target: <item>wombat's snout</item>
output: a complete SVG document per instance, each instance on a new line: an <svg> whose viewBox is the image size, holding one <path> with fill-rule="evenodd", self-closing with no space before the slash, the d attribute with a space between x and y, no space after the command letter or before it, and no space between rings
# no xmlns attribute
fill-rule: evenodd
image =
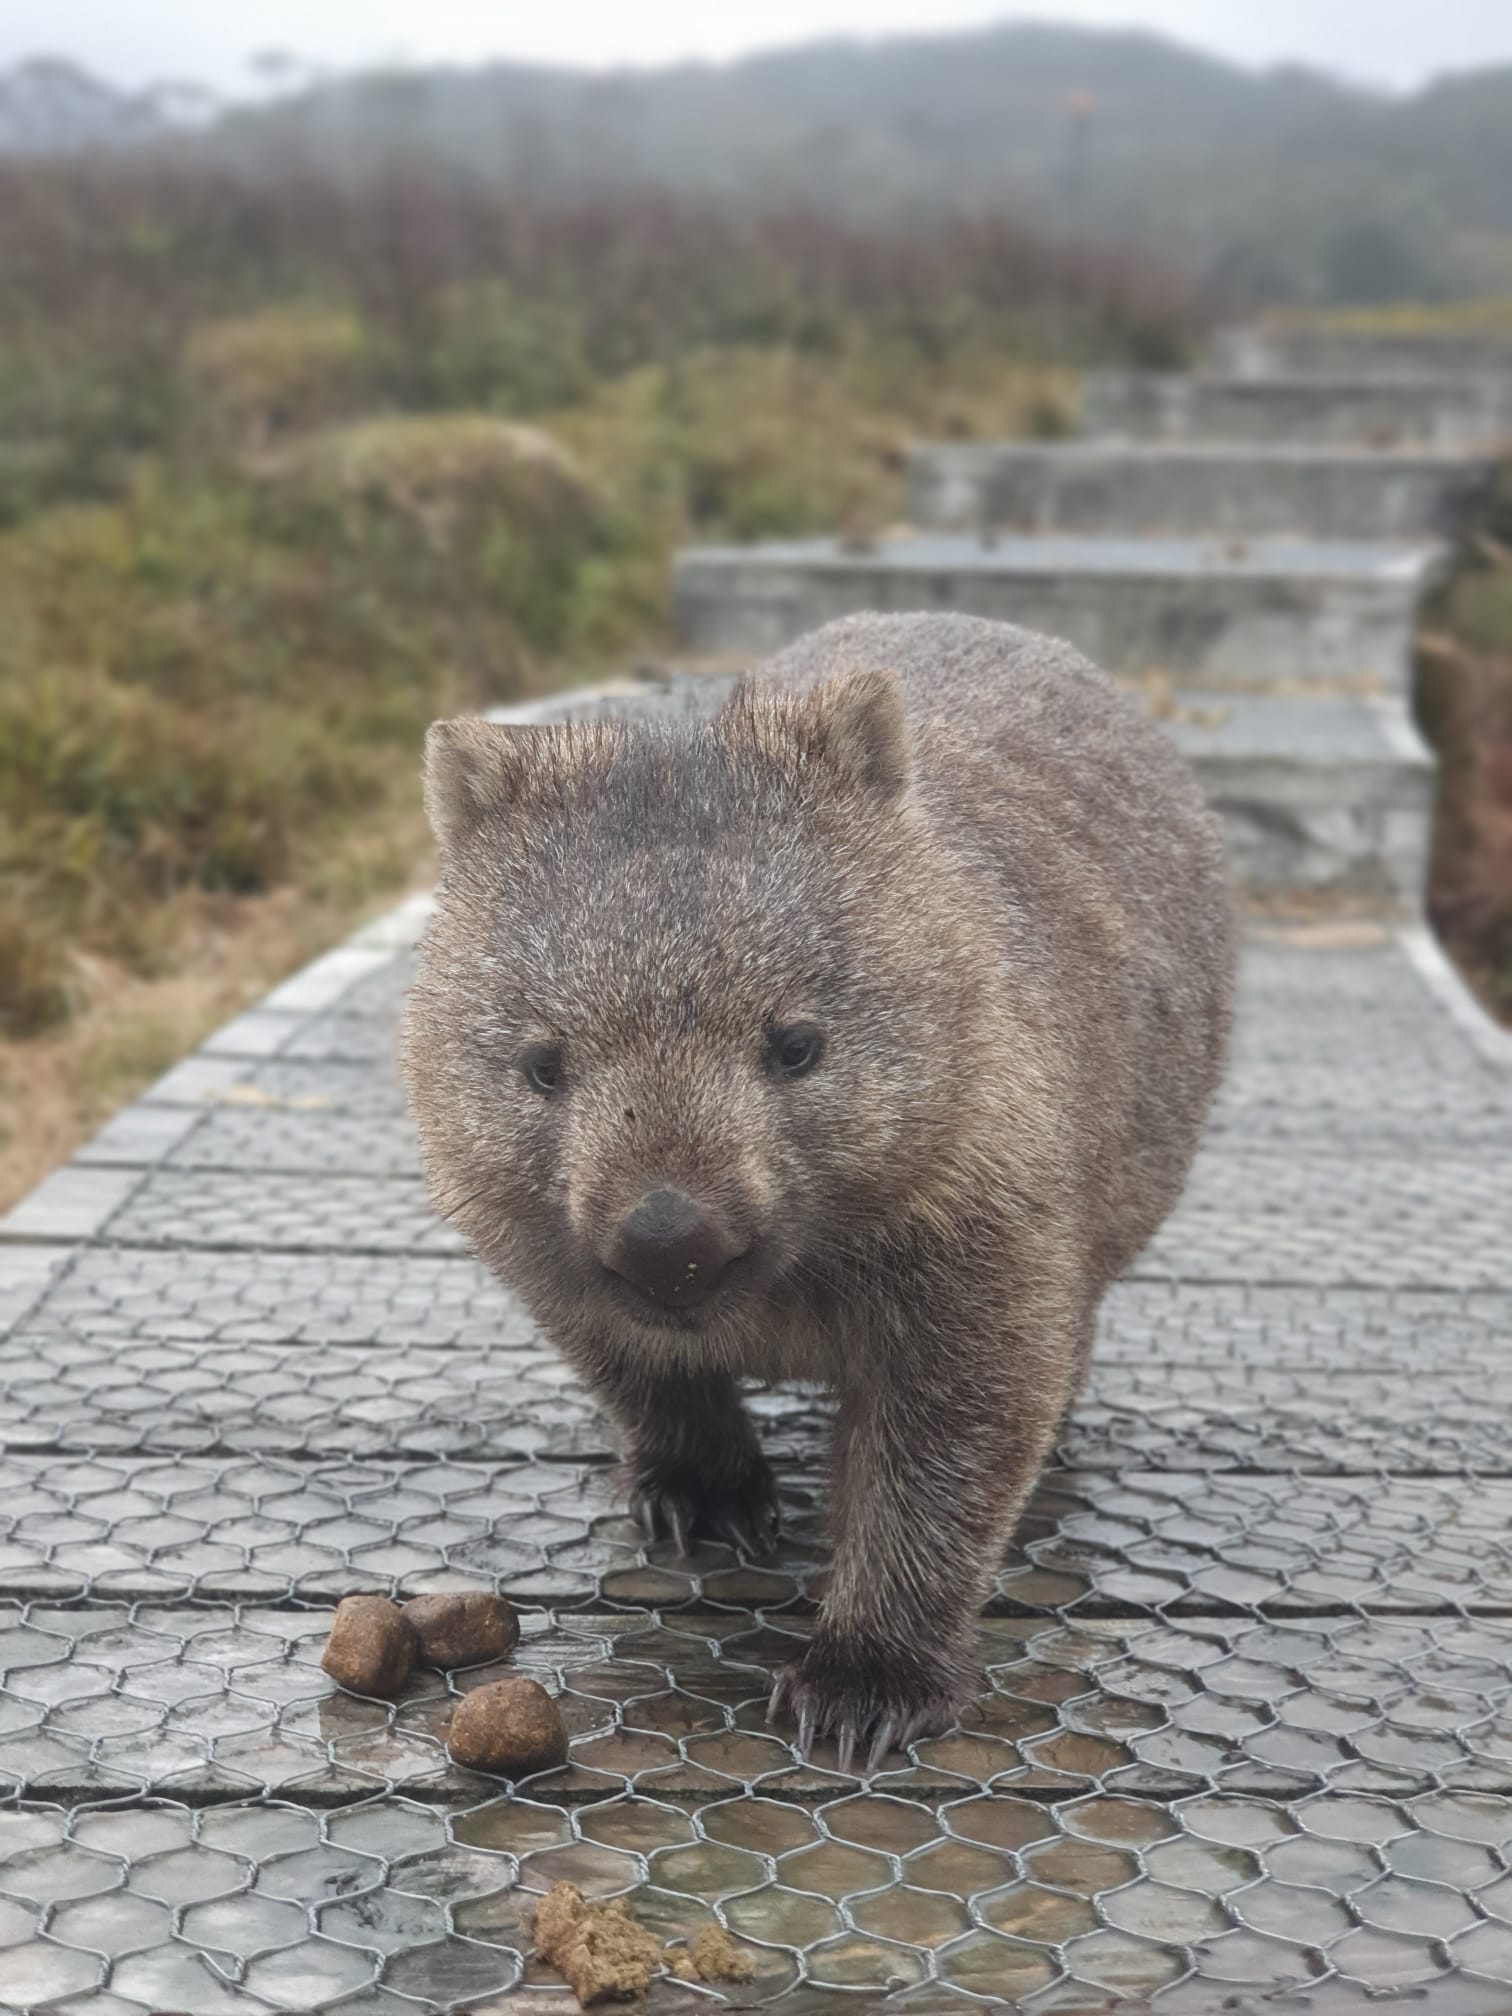
<svg viewBox="0 0 1512 2016"><path fill-rule="evenodd" d="M744 1250L706 1209L678 1189L662 1187L646 1193L619 1222L605 1258L609 1268L659 1304L686 1309L708 1297Z"/></svg>

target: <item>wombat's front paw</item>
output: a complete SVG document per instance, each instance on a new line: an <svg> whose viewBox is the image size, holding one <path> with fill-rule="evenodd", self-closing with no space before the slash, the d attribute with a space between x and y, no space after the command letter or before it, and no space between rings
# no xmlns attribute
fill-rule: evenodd
<svg viewBox="0 0 1512 2016"><path fill-rule="evenodd" d="M680 1555L688 1554L692 1538L701 1535L723 1540L749 1556L766 1556L774 1550L779 1534L779 1511L774 1479L765 1462L757 1459L732 1476L707 1475L687 1461L631 1456L624 1465L632 1510L649 1542L669 1537Z"/></svg>
<svg viewBox="0 0 1512 2016"><path fill-rule="evenodd" d="M785 1713L797 1720L796 1747L807 1758L817 1737L834 1736L839 1770L850 1773L858 1746L866 1746L865 1775L876 1771L888 1752L951 1726L976 1685L969 1663L835 1636L819 1631L800 1658L779 1668L767 1711L768 1722Z"/></svg>

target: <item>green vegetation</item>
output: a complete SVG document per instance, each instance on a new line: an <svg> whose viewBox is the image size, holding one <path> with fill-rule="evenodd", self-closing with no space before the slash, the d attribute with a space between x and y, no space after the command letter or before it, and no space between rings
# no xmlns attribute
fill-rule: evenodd
<svg viewBox="0 0 1512 2016"><path fill-rule="evenodd" d="M575 582L626 538L605 513L529 497L509 467L485 485L471 471L439 505L432 471L410 492L345 486L321 469L249 477L231 469L169 473L147 465L110 504L57 505L0 538L0 803L5 807L0 852L0 1005L12 1030L24 1033L68 1013L73 957L81 947L136 966L165 958L194 891L263 891L297 874L321 875L328 849L392 789L394 752L413 748L430 712L518 686L521 655L576 641Z"/></svg>
<svg viewBox="0 0 1512 2016"><path fill-rule="evenodd" d="M583 676L665 640L667 559L683 538L802 531L898 511L903 445L912 432L1057 431L1069 418L1063 359L1180 356L1189 324L1179 291L1119 263L1057 252L1002 224L975 224L922 239L841 228L799 214L735 224L694 208L656 203L551 209L504 204L412 178L351 194L324 183L254 187L189 172L56 166L0 170L0 1054L21 1140L37 1133L20 1106L43 1046L76 1043L70 1066L87 1119L236 1001L236 945L251 945L243 990L307 949L311 916L327 932L425 864L415 759L429 719ZM125 994L140 1002L113 1042L104 1027Z"/></svg>
<svg viewBox="0 0 1512 2016"><path fill-rule="evenodd" d="M309 305L295 308L269 307L249 315L204 323L191 330L181 358L185 385L199 420L231 443L268 441L299 427L320 424L342 409L359 409L366 386L368 358L365 327L353 312Z"/></svg>

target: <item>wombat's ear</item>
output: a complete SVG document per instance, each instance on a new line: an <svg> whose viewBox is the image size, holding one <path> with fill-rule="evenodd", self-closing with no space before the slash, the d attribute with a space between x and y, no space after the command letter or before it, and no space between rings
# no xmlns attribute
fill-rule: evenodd
<svg viewBox="0 0 1512 2016"><path fill-rule="evenodd" d="M424 762L424 800L433 833L444 850L465 838L488 813L503 808L518 794L525 768L528 738L536 730L504 726L468 716L434 723L427 732Z"/></svg>
<svg viewBox="0 0 1512 2016"><path fill-rule="evenodd" d="M812 698L825 759L844 782L889 800L902 794L909 778L909 741L906 708L901 684L895 673L877 668L842 674L817 690Z"/></svg>

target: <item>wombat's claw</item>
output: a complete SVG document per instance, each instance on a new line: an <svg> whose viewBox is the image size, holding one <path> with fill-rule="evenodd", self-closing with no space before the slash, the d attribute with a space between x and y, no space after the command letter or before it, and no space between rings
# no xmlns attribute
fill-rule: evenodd
<svg viewBox="0 0 1512 2016"><path fill-rule="evenodd" d="M744 1492L713 1486L680 1490L649 1481L632 1490L631 1509L649 1545L669 1538L680 1557L688 1557L693 1539L699 1532L718 1538L750 1557L761 1557L773 1553L780 1533L779 1514L767 1480L759 1479Z"/></svg>
<svg viewBox="0 0 1512 2016"><path fill-rule="evenodd" d="M648 1544L656 1544L666 1537L670 1539L677 1553L684 1558L688 1555L692 1509L685 1500L668 1494L647 1491L636 1493L632 1500L632 1511Z"/></svg>
<svg viewBox="0 0 1512 2016"><path fill-rule="evenodd" d="M797 1720L792 1745L805 1760L810 1760L816 1738L833 1735L836 1745L836 1766L841 1774L854 1775L858 1750L864 1750L863 1776L871 1777L894 1750L905 1755L913 1741L949 1727L956 1717L953 1690L948 1687L913 1705L878 1706L875 1677L863 1687L847 1689L842 1681L829 1685L806 1678L801 1659L779 1670L769 1698L766 1719L770 1724L786 1713ZM833 1691L839 1697L831 1705L824 1696Z"/></svg>
<svg viewBox="0 0 1512 2016"><path fill-rule="evenodd" d="M810 1704L805 1703L800 1711L796 1741L796 1747L805 1760L809 1758L813 1745L815 1730L815 1711Z"/></svg>
<svg viewBox="0 0 1512 2016"><path fill-rule="evenodd" d="M811 1751L816 1731L816 1711L812 1702L805 1697L800 1700L795 1711L791 1700L793 1673L791 1666L778 1670L768 1702L765 1719L769 1724L775 1722L783 1713L796 1712L798 1726L792 1745L803 1758L807 1759Z"/></svg>
<svg viewBox="0 0 1512 2016"><path fill-rule="evenodd" d="M908 1743L899 1741L900 1729L899 1717L886 1713L879 1724L873 1738L865 1766L865 1775L869 1776L876 1772L882 1761L895 1746L905 1750Z"/></svg>
<svg viewBox="0 0 1512 2016"><path fill-rule="evenodd" d="M723 1517L718 1523L721 1533L737 1551L756 1558L768 1556L775 1551L780 1535L779 1513L774 1503L751 1508L747 1513Z"/></svg>
<svg viewBox="0 0 1512 2016"><path fill-rule="evenodd" d="M861 1774L869 1777L877 1772L883 1761L894 1748L905 1752L925 1717L918 1713L904 1718L891 1714L885 1714L874 1732ZM863 1733L853 1719L847 1718L840 1725L837 1737L837 1765L842 1774L850 1775L853 1771L856 1747Z"/></svg>

